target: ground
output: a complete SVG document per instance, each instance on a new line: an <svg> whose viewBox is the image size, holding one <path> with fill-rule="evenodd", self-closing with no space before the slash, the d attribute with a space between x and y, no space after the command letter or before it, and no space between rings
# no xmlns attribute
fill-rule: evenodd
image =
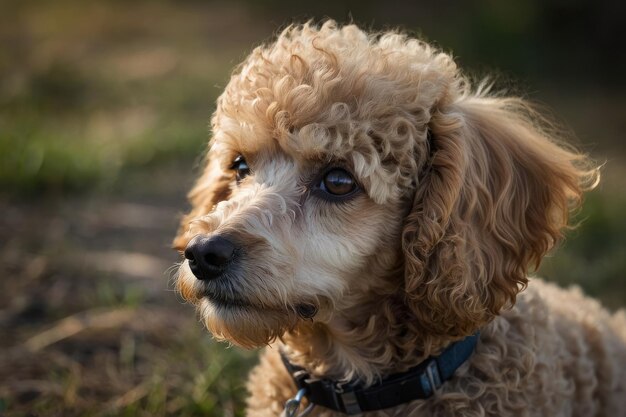
<svg viewBox="0 0 626 417"><path fill-rule="evenodd" d="M50 200L0 202L0 238L2 249L0 256L0 326L4 329L0 344L0 415L82 416L99 415L240 415L244 379L254 356L214 343L195 317L193 308L183 304L171 288L171 274L179 256L167 246L176 228L177 215L185 205L182 189L178 189L178 171L165 168L167 180L158 181L160 192L126 195L123 190L115 195L93 195ZM135 179L141 182L155 179L137 174Z"/></svg>

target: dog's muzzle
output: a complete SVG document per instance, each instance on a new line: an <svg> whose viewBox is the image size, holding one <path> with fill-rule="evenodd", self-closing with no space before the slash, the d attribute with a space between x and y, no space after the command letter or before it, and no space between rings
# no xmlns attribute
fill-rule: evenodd
<svg viewBox="0 0 626 417"><path fill-rule="evenodd" d="M189 242L184 252L184 256L188 261L189 267L193 274L200 280L209 280L217 278L224 273L232 262L237 248L234 243L222 236L218 235L212 236L197 236Z"/></svg>

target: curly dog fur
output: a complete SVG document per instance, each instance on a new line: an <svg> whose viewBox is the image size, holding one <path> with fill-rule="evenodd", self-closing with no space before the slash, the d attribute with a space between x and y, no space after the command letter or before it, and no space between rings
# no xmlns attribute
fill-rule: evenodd
<svg viewBox="0 0 626 417"><path fill-rule="evenodd" d="M562 237L570 211L580 204L582 193L596 184L599 172L586 157L565 145L552 125L522 99L493 94L484 83L474 88L450 56L423 42L395 32L371 35L352 25L341 27L331 21L319 26L308 24L287 27L273 43L256 48L232 75L212 119L213 137L205 171L189 195L193 210L185 216L174 246L182 252L195 236L226 236L238 246L236 264L216 280L196 280L185 260L178 269L177 286L183 297L196 305L207 327L216 337L246 348L267 346L249 380L248 416L278 416L286 400L295 394L295 386L278 357L280 345L291 361L317 376L349 381L357 378L369 385L386 375L408 369L457 340L480 330L480 340L474 354L433 397L367 415L394 416L613 416L626 414L626 315L622 312L612 315L576 289L564 290L535 278L528 280L528 273ZM317 184L330 166L349 171L359 186L349 198L328 198ZM232 163L240 155L250 167L250 175L238 180ZM312 415L329 416L335 413L317 406ZM301 313L306 305L314 317Z"/></svg>

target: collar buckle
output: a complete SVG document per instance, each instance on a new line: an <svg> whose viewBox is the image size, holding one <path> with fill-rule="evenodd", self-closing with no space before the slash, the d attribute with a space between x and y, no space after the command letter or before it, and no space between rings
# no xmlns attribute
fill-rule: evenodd
<svg viewBox="0 0 626 417"><path fill-rule="evenodd" d="M420 382L425 395L429 396L435 393L438 388L442 386L442 379L435 359L431 359L427 365L424 372L420 376Z"/></svg>
<svg viewBox="0 0 626 417"><path fill-rule="evenodd" d="M338 396L347 414L357 414L362 411L359 403L355 393L351 384L347 383L338 383L335 387L335 392ZM347 390L343 388L347 388Z"/></svg>

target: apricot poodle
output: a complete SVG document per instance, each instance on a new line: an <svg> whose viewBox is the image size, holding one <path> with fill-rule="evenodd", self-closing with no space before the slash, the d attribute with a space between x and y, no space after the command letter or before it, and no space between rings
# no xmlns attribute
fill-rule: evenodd
<svg viewBox="0 0 626 417"><path fill-rule="evenodd" d="M331 21L319 26L308 24L290 26L273 43L257 47L232 75L212 118L213 136L204 172L190 194L192 209L184 218L174 246L185 256L177 275L177 288L185 299L196 305L206 325L216 338L247 348L266 347L249 379L248 416L363 414L369 416L626 416L626 314L611 314L576 289L562 289L527 275L562 237L571 210L579 205L582 192L596 185L599 173L586 157L564 144L553 127L522 99L494 94L483 83L473 87L449 55L400 33L368 34L352 25L342 27Z"/></svg>

